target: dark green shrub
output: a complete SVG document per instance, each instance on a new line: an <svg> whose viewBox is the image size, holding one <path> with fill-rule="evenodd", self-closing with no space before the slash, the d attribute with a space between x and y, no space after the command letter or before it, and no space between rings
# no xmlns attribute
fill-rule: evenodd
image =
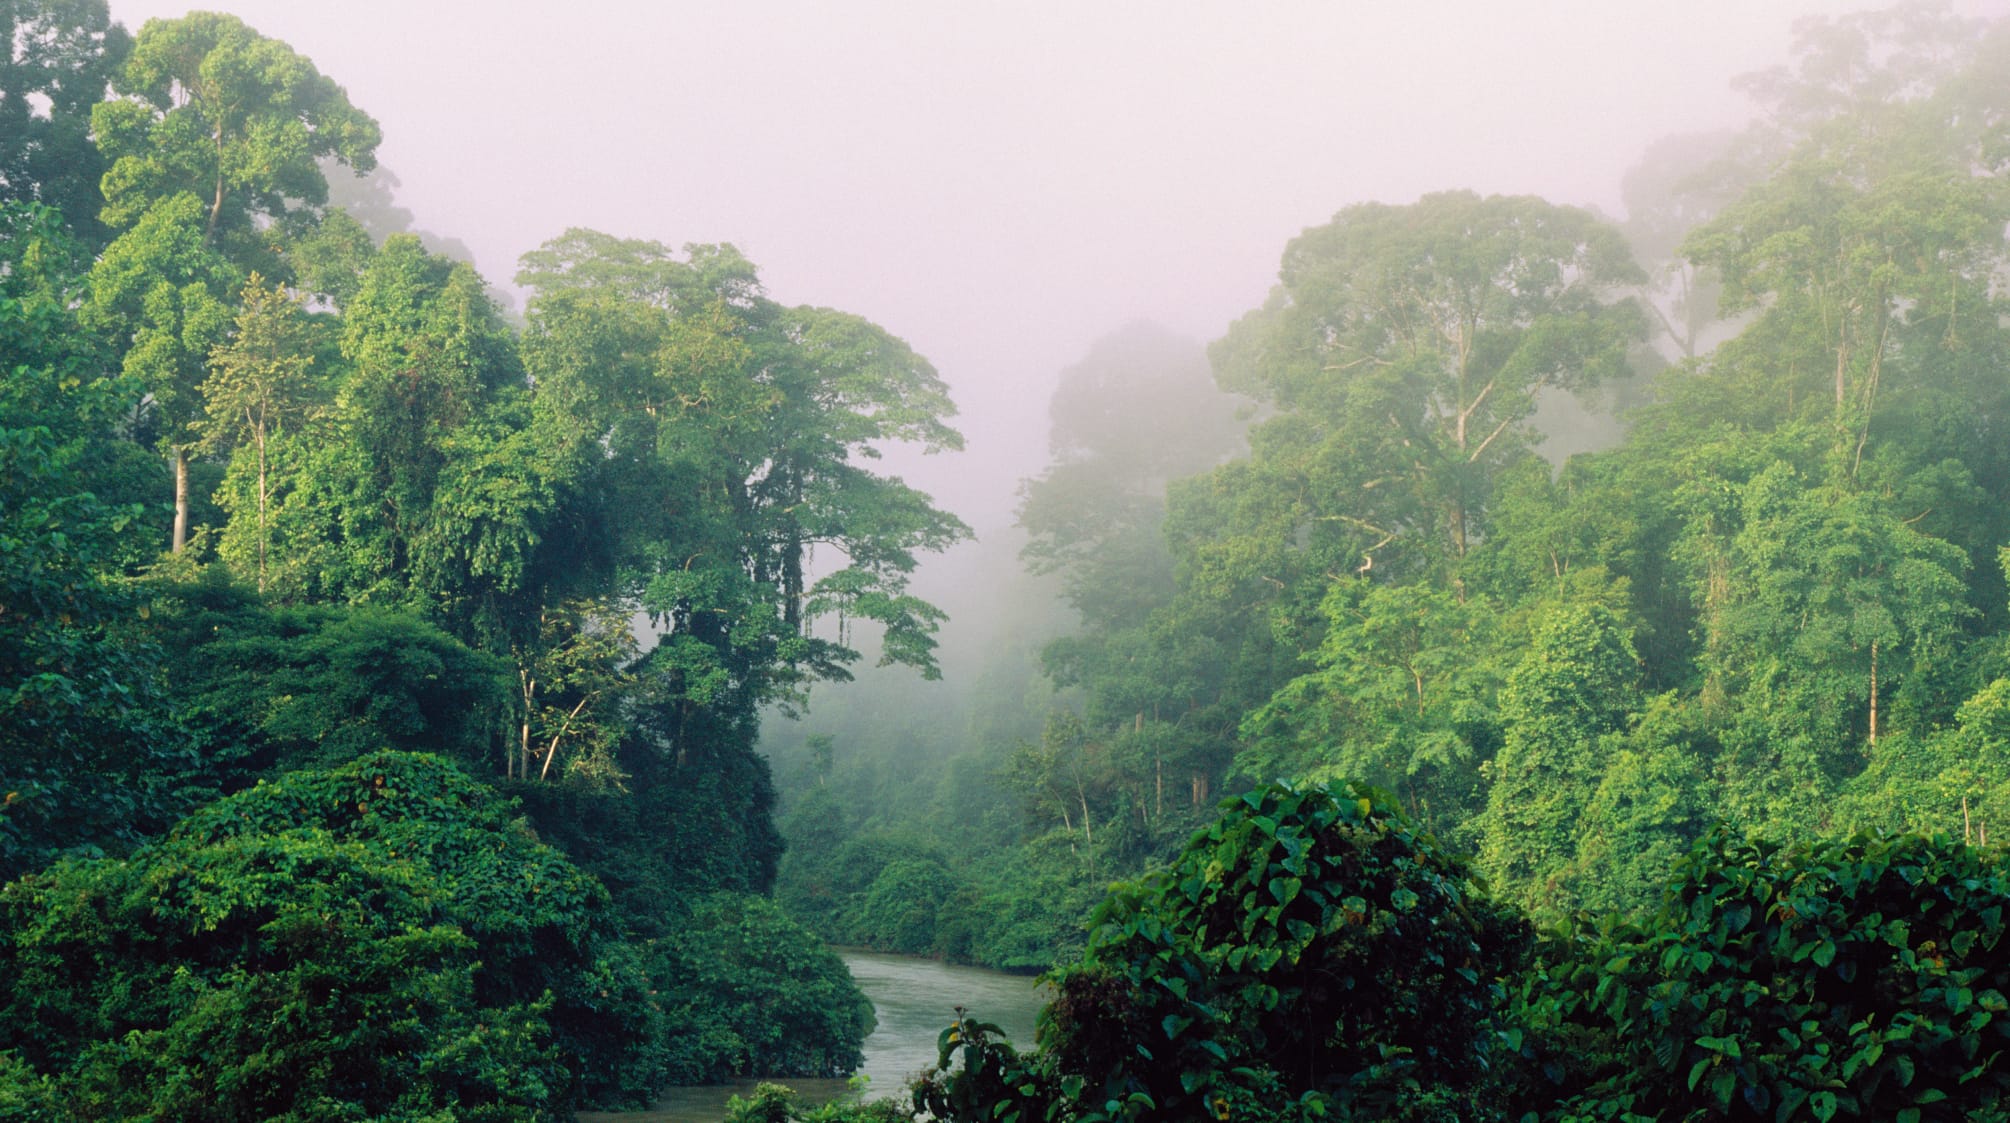
<svg viewBox="0 0 2010 1123"><path fill-rule="evenodd" d="M599 943L607 895L593 880L511 823L492 792L436 757L380 752L326 772L297 772L207 806L128 860L67 863L0 889L0 1045L50 1081L50 1100L65 1118L286 1119L415 1118L442 1111L463 1120L547 1118L584 1084L591 1093L630 1069L626 1032L643 1023L640 972L625 989Z"/></svg>
<svg viewBox="0 0 2010 1123"><path fill-rule="evenodd" d="M716 893L700 899L673 934L656 943L655 971L668 1013L670 1064L675 1082L694 1083L746 1075L834 1077L851 1074L863 1059L859 1048L874 1025L871 1003L858 991L841 959L766 898L740 893Z"/></svg>
<svg viewBox="0 0 2010 1123"><path fill-rule="evenodd" d="M1616 925L1547 977L1535 1010L1536 1028L1552 1035L1550 1052L1532 1051L1559 1085L1545 1113L1558 1120L1662 1120L1711 1119L1897 1121L1986 1118L2003 1110L2010 1077L2003 1055L2010 1042L2010 885L1999 855L1940 838L1869 835L1791 846L1752 842L1721 831L1708 837L1685 859L1657 912L1635 924ZM1558 1041L1570 1052L1607 1058L1591 1070L1556 1051Z"/></svg>
<svg viewBox="0 0 2010 1123"><path fill-rule="evenodd" d="M864 893L854 901L846 927L848 942L902 954L927 954L936 948L938 914L955 889L954 881L942 864L930 859L901 859L886 865Z"/></svg>
<svg viewBox="0 0 2010 1123"><path fill-rule="evenodd" d="M988 1027L964 1022L944 1034L944 1070L923 1093L923 1104L945 1118L1218 1119L1486 1119L1499 1115L1491 1070L1504 977L1519 966L1528 946L1527 926L1479 894L1462 863L1447 856L1376 793L1357 786L1328 789L1276 785L1224 803L1218 821L1195 836L1171 869L1115 889L1097 912L1084 960L1058 973L1041 1055L1029 1060L990 1040Z"/></svg>

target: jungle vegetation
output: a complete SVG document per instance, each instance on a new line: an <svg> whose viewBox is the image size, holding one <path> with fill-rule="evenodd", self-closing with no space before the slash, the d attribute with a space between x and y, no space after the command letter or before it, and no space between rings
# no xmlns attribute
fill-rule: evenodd
<svg viewBox="0 0 2010 1123"><path fill-rule="evenodd" d="M522 315L388 199L378 123L297 51L223 14L117 27L98 0L0 0L12 48L1 91L0 315L0 1118L548 1119L727 1074L848 1072L872 1018L826 941L1054 973L1044 1040L1021 1052L960 1016L915 1104L942 1119L2002 1119L2004 833L2010 805L2010 334L2002 301L2010 263L2010 29L1920 5L1808 23L1790 64L1747 81L1762 114L1746 131L1656 143L1627 182L1624 220L1545 200L1454 191L1348 207L1285 246L1275 290L1205 349L1141 324L1114 335L1066 374L1053 404L1052 463L1022 486L1016 560L992 558L981 579L1003 616L991 658L939 706L885 705L881 678L807 700L874 662L933 680L943 608L911 591L915 567L971 530L880 465L887 448L959 449L944 381L901 339L853 313L781 303L738 250L568 229L521 259ZM804 1115L782 1092L762 1092L742 1118Z"/></svg>
<svg viewBox="0 0 2010 1123"><path fill-rule="evenodd" d="M812 683L845 679L861 653L820 621L873 622L881 658L932 674L938 609L906 592L918 555L959 540L966 527L873 463L889 443L957 449L947 390L925 359L863 317L777 302L731 245L668 246L567 230L521 262L528 308L514 321L470 265L431 251L394 209L329 205L330 182L377 176L378 123L295 49L220 13L152 21L130 35L91 0L26 0L2 6L11 47L0 110L38 104L0 161L0 697L0 1116L11 1118L550 1119L582 1106L642 1105L663 1085L755 1072L837 1076L853 1070L873 1015L834 953L767 899L781 851L768 766L754 748L763 708L800 705Z"/></svg>

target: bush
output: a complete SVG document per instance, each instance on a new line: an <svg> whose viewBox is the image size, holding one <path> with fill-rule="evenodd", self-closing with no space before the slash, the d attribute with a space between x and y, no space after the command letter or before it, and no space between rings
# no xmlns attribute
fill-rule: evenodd
<svg viewBox="0 0 2010 1123"><path fill-rule="evenodd" d="M597 942L607 897L598 884L507 821L492 792L436 757L380 752L330 771L294 773L207 806L126 861L68 862L0 889L0 1046L49 1082L49 1098L62 1118L293 1119L451 1117L464 1120L541 1119L569 1101L578 1086L625 1067L620 1029L639 1015L602 995L608 969Z"/></svg>
<svg viewBox="0 0 2010 1123"><path fill-rule="evenodd" d="M2001 1056L2010 1044L2010 884L1998 855L1939 838L1866 835L1789 847L1746 840L1720 830L1703 840L1684 861L1656 913L1637 923L1616 925L1541 982L1533 1019L1552 1047L1532 1053L1558 1082L1546 1113L1558 1120L1748 1118L1775 1121L1975 1119L2002 1112L2010 1071ZM1554 1046L1559 1041L1575 1054L1607 1056L1603 1071L1585 1071Z"/></svg>
<svg viewBox="0 0 2010 1123"><path fill-rule="evenodd" d="M924 955L935 949L937 942L937 920L944 903L955 891L955 882L941 864L931 859L900 859L885 866L864 893L856 898L849 912L846 928L848 942L899 954Z"/></svg>
<svg viewBox="0 0 2010 1123"><path fill-rule="evenodd" d="M1195 835L1171 869L1114 890L1097 912L1085 958L1056 975L1057 996L1047 1012L1045 1052L1030 1061L989 1040L995 1031L972 1021L953 1026L942 1042L944 1070L923 1093L924 1106L945 1118L1044 1117L1057 1110L1083 1119L1196 1118L1482 1119L1500 1114L1492 1063L1505 977L1521 965L1529 944L1526 925L1478 893L1463 864L1443 854L1382 797L1364 788L1309 789L1276 785L1224 803L1217 823Z"/></svg>
<svg viewBox="0 0 2010 1123"><path fill-rule="evenodd" d="M736 893L716 893L700 899L683 925L657 943L654 970L668 1009L672 1074L676 1083L699 1083L746 1075L836 1077L851 1074L862 1061L861 1045L874 1026L872 1006L857 989L841 959L766 898Z"/></svg>

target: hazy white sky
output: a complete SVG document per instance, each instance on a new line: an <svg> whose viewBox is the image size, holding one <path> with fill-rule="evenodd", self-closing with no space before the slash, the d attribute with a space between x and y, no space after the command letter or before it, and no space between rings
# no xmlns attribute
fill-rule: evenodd
<svg viewBox="0 0 2010 1123"><path fill-rule="evenodd" d="M1354 201L1403 202L1444 187L1530 194L1617 211L1620 175L1656 136L1741 121L1746 105L1726 84L1732 75L1784 60L1795 16L1839 7L1811 0L1345 0L1263 3L1001 2L687 3L640 0L212 0L311 58L384 126L380 159L404 181L400 199L424 227L466 241L490 279L507 284L519 255L574 224L671 243L733 241L755 261L777 300L835 306L874 318L928 355L955 390L971 452L903 467L909 478L982 529L1006 520L1014 481L1045 461L1045 404L1055 376L1105 331L1144 316L1206 342L1264 297L1286 239ZM113 15L131 27L188 9L168 0L111 0Z"/></svg>

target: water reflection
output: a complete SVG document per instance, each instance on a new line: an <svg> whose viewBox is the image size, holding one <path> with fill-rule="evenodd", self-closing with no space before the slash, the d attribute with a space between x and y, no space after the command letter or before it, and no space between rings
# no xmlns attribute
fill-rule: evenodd
<svg viewBox="0 0 2010 1123"><path fill-rule="evenodd" d="M841 951L841 955L865 995L873 1002L878 1025L863 1047L869 1099L902 1095L910 1078L936 1061L936 1040L960 1004L978 1019L998 1025L1015 1045L1025 1049L1032 1044L1036 1016L1045 999L1030 978L974 968L950 966L935 961L860 951ZM580 1123L715 1123L722 1119L729 1095L748 1095L758 1081L748 1080L725 1085L671 1089L652 1111L636 1113L580 1113ZM821 1102L846 1093L844 1080L783 1080L811 1102Z"/></svg>

